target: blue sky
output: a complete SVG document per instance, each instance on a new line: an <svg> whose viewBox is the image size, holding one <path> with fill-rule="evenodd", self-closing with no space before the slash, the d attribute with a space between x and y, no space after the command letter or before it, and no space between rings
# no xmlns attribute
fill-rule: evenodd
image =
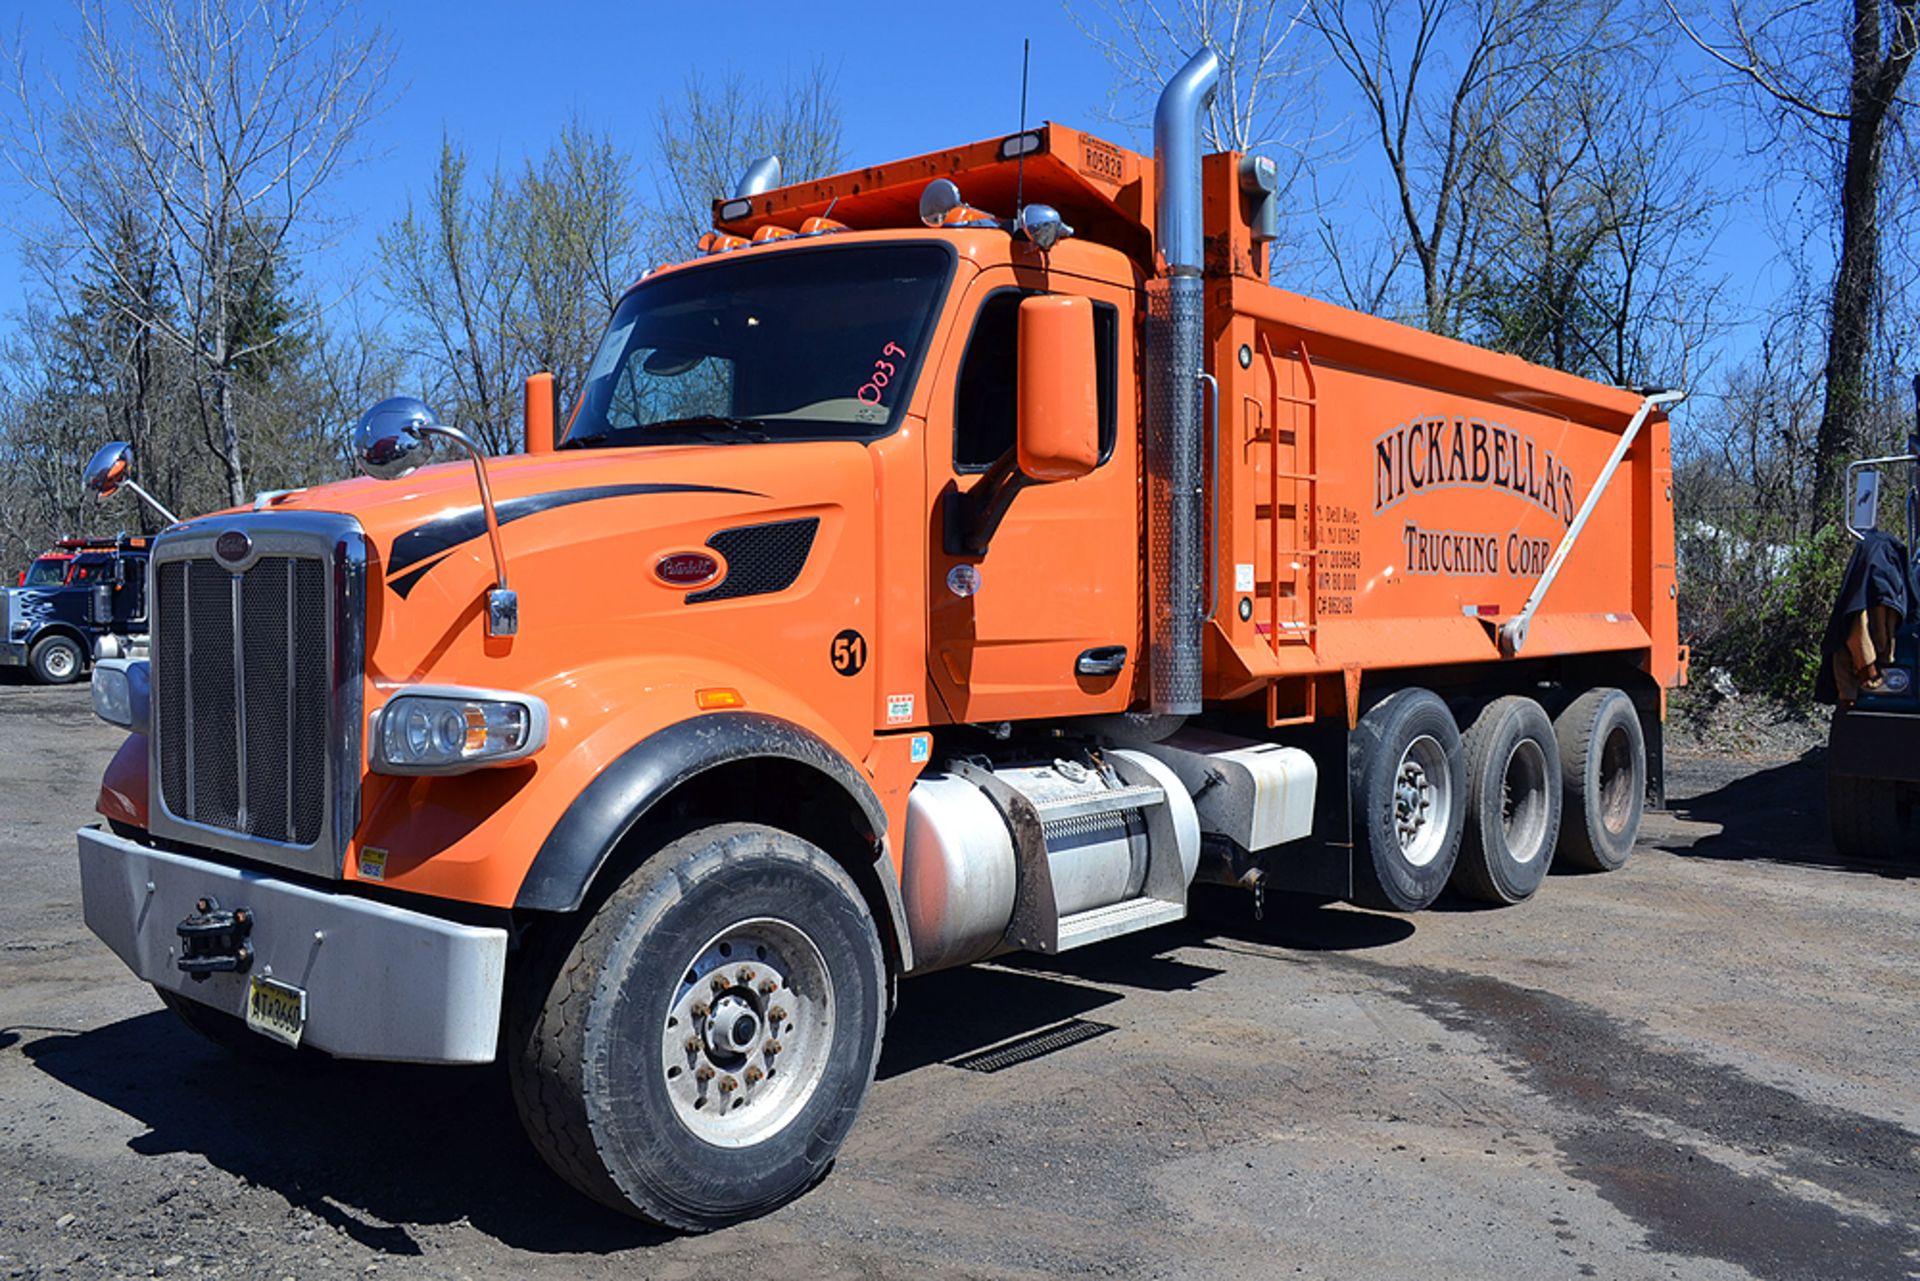
<svg viewBox="0 0 1920 1281"><path fill-rule="evenodd" d="M542 150L570 115L612 132L646 167L658 101L676 92L690 69L762 76L773 84L822 60L837 79L850 162L858 165L1012 131L1017 127L1021 39L1034 43L1029 120L1059 119L1141 147L1146 138L1104 120L1112 77L1099 52L1055 0L1016 4L754 5L612 4L557 0L534 8L492 0L418 0L404 4L363 3L361 16L390 30L398 50L394 103L367 133L367 158L336 181L327 202L340 227L329 253L301 265L311 284L376 278L375 239L431 177L443 128L467 145L479 165L507 164ZM1714 268L1727 273L1733 298L1750 314L1762 310L1781 273L1756 217L1761 191L1745 180L1726 122L1732 113L1703 104L1703 118L1729 198L1714 253ZM59 76L66 72L63 36L74 24L68 0L14 0L19 25L32 61ZM0 241L0 329L16 317L27 286L17 244ZM1363 153L1327 170L1335 202L1359 205L1353 189L1371 181ZM0 209L11 225L46 217L1 171ZM1337 127L1352 108L1331 99L1324 104L1322 125ZM1682 77L1702 72L1684 49L1667 73ZM1735 349L1751 343L1750 331L1729 339ZM382 305L371 295L360 300L376 315Z"/></svg>

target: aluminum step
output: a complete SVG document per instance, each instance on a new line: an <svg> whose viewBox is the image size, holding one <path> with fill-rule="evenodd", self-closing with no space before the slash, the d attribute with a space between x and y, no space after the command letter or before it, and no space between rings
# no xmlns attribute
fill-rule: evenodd
<svg viewBox="0 0 1920 1281"><path fill-rule="evenodd" d="M1061 952L1121 935L1184 919L1187 914L1186 904L1144 896L1062 917L1058 923L1056 952Z"/></svg>
<svg viewBox="0 0 1920 1281"><path fill-rule="evenodd" d="M1159 786L1141 785L1107 789L1102 791L1077 794L1061 798L1035 801L1034 808L1040 821L1045 824L1097 815L1142 809L1165 803L1165 793Z"/></svg>

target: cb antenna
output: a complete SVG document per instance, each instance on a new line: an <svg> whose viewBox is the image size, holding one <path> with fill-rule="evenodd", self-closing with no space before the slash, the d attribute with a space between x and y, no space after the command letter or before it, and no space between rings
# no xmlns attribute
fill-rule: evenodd
<svg viewBox="0 0 1920 1281"><path fill-rule="evenodd" d="M1027 150L1024 138L1027 109L1028 77L1030 58L1030 38L1023 38L1022 76L1018 135L1021 139L1019 144L1021 148L1017 162L1016 179L1016 196L1014 215L1017 222L1022 206L1023 196L1024 158Z"/></svg>

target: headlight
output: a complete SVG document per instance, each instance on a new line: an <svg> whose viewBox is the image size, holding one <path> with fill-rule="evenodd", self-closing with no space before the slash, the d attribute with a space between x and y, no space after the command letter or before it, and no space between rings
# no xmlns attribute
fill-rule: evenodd
<svg viewBox="0 0 1920 1281"><path fill-rule="evenodd" d="M98 659L94 665L91 682L92 701L95 712L103 721L145 734L149 727L149 665L147 660L113 659Z"/></svg>
<svg viewBox="0 0 1920 1281"><path fill-rule="evenodd" d="M403 775L448 774L514 762L528 757L545 744L548 712L542 699L498 691L416 686L394 696L378 711L372 739L372 768L376 773Z"/></svg>

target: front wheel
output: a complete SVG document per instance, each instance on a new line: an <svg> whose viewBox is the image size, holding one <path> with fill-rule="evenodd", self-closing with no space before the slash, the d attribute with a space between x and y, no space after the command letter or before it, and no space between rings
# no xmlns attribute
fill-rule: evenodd
<svg viewBox="0 0 1920 1281"><path fill-rule="evenodd" d="M57 635L45 638L34 645L29 655L29 667L36 683L48 685L68 684L76 680L84 670L85 662L80 646L71 638Z"/></svg>
<svg viewBox="0 0 1920 1281"><path fill-rule="evenodd" d="M877 1065L884 1021L886 973L877 930L856 885L831 857L796 836L760 825L728 824L704 828L666 844L612 893L575 936L550 942L546 957L531 956L510 1017L509 1068L519 1112L537 1150L564 1179L604 1204L670 1228L700 1232L767 1212L804 1191L823 1176L857 1117Z"/></svg>

